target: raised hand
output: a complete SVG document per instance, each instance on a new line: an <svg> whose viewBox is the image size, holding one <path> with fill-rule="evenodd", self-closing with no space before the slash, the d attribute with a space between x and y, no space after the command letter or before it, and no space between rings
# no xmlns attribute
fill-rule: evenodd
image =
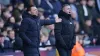
<svg viewBox="0 0 100 56"><path fill-rule="evenodd" d="M59 15L56 14L54 15L56 23L62 22L62 19L57 16Z"/></svg>

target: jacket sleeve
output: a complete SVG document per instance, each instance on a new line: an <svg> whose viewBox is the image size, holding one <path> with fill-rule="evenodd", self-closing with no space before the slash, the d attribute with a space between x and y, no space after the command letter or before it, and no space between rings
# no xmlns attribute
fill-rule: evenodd
<svg viewBox="0 0 100 56"><path fill-rule="evenodd" d="M55 23L55 19L52 19L48 20L40 20L40 24L43 25L47 25L54 24Z"/></svg>
<svg viewBox="0 0 100 56"><path fill-rule="evenodd" d="M62 37L61 33L62 27L62 23L56 23L55 26L55 35L56 41L59 41L59 45L60 44L64 47L66 47L66 45Z"/></svg>
<svg viewBox="0 0 100 56"><path fill-rule="evenodd" d="M29 24L27 20L23 19L23 20L19 29L19 35L22 39L25 43L26 41L26 44L32 44L32 42L27 36L25 33L27 30L29 26Z"/></svg>

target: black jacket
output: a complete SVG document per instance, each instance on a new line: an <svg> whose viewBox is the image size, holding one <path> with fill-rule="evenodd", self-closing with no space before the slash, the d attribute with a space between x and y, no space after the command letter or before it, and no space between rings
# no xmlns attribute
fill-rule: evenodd
<svg viewBox="0 0 100 56"><path fill-rule="evenodd" d="M66 49L67 50L71 50L72 49L74 44L75 44L75 40L76 40L74 36L74 32L75 32L74 28L74 24L72 18L71 20L71 15L67 14L62 11L61 10L58 16L61 18L62 18L62 22L60 23L56 23L55 26L55 31L56 45L57 47L61 47Z"/></svg>
<svg viewBox="0 0 100 56"><path fill-rule="evenodd" d="M23 41L23 47L27 47L38 48L39 46L40 40L39 36L40 38L40 30L41 26L45 24L46 25L47 24L51 24L55 23L55 20L41 20L36 16L33 15L33 16L26 12L23 14L23 19L20 27L19 28L19 34Z"/></svg>

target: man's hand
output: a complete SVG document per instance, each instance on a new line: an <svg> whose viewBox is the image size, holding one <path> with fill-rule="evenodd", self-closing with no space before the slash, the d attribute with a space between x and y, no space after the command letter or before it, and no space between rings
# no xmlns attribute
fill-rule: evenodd
<svg viewBox="0 0 100 56"><path fill-rule="evenodd" d="M56 23L62 22L62 19L57 16L59 15L55 14L54 15Z"/></svg>
<svg viewBox="0 0 100 56"><path fill-rule="evenodd" d="M60 18L55 18L56 23L62 22L62 19Z"/></svg>

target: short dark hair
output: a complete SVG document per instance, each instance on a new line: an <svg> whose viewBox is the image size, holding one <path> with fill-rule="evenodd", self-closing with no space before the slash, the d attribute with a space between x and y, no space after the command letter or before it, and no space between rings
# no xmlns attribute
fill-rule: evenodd
<svg viewBox="0 0 100 56"><path fill-rule="evenodd" d="M30 11L31 9L31 7L37 7L35 5L31 5L27 7L27 11Z"/></svg>

